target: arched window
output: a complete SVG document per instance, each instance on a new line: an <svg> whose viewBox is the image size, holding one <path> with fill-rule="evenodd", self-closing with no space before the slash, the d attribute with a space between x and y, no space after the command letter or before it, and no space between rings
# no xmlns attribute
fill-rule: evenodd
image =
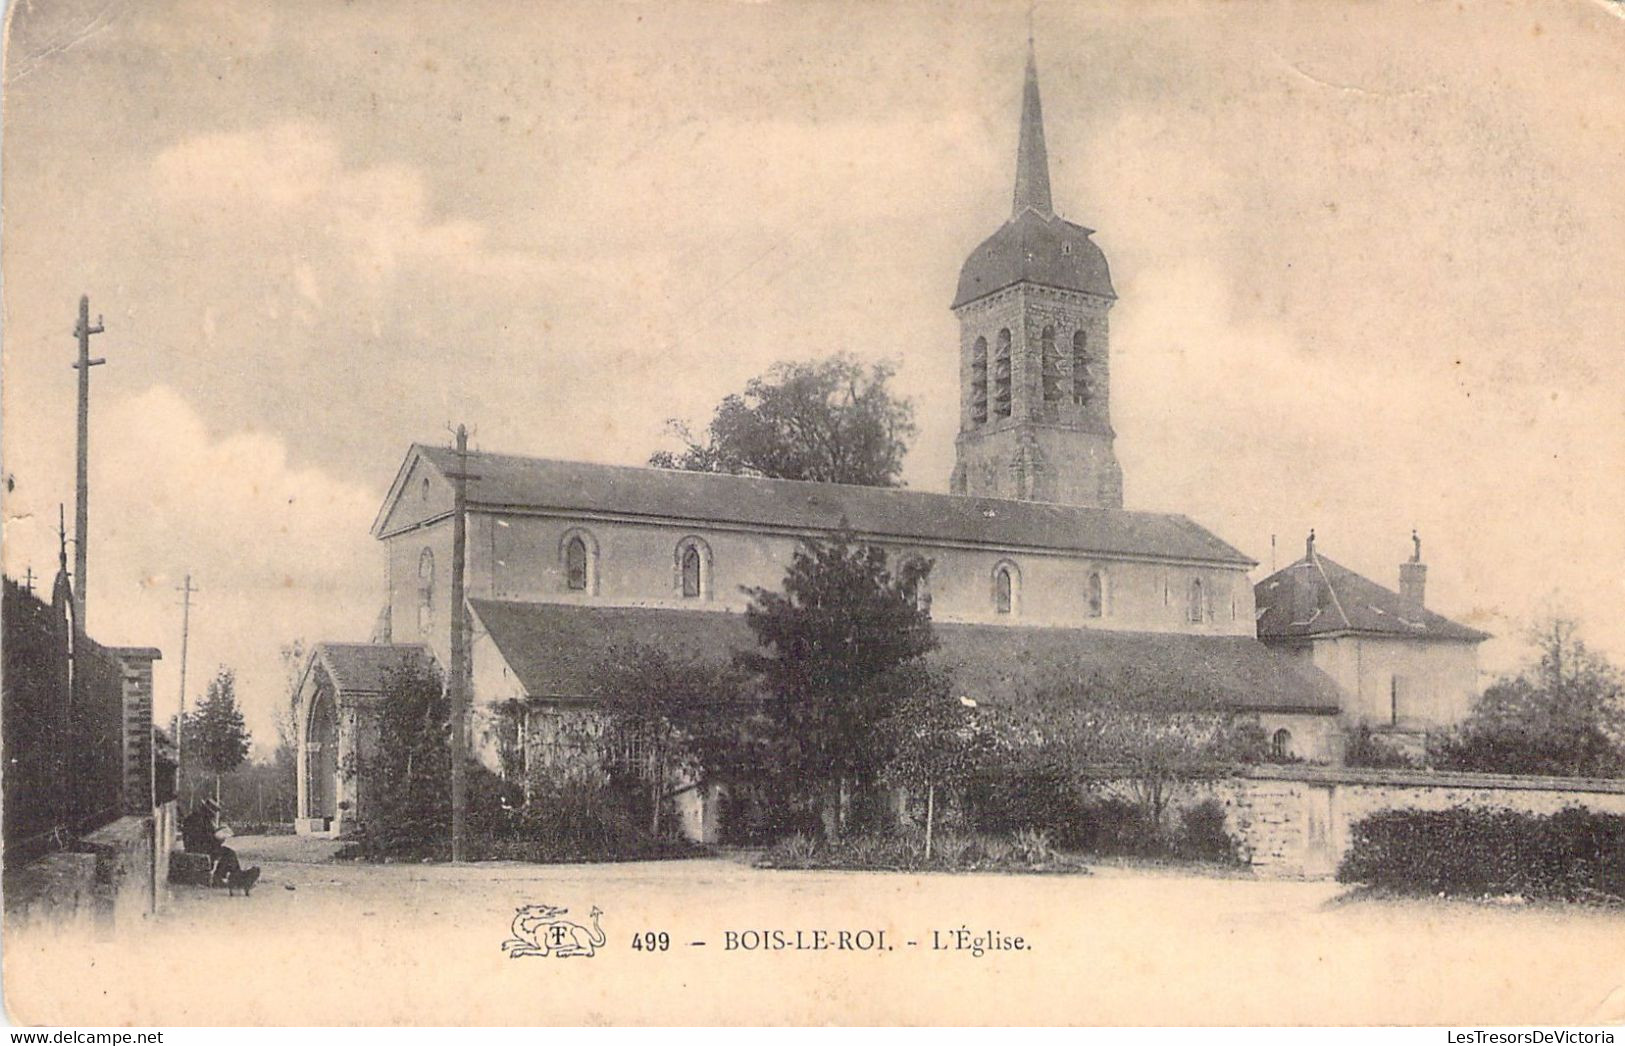
<svg viewBox="0 0 1625 1046"><path fill-rule="evenodd" d="M559 554L559 567L563 576L566 591L596 594L599 588L599 547L595 537L588 529L573 526L560 537Z"/></svg>
<svg viewBox="0 0 1625 1046"><path fill-rule="evenodd" d="M418 562L418 625L420 633L427 634L431 629L433 621L434 557L431 549L425 548L421 550Z"/></svg>
<svg viewBox="0 0 1625 1046"><path fill-rule="evenodd" d="M1282 728L1274 732L1271 739L1271 754L1274 759L1283 761L1292 757L1292 736L1289 730Z"/></svg>
<svg viewBox="0 0 1625 1046"><path fill-rule="evenodd" d="M1082 406L1089 404L1092 395L1092 376L1090 372L1090 359L1087 346L1088 338L1086 331L1080 329L1074 333L1072 341L1072 373L1073 401L1075 405Z"/></svg>
<svg viewBox="0 0 1625 1046"><path fill-rule="evenodd" d="M988 374L987 343L985 338L979 336L973 346L972 359L972 400L971 407L973 424L985 424L988 418Z"/></svg>
<svg viewBox="0 0 1625 1046"><path fill-rule="evenodd" d="M567 586L570 590L585 591L588 585L588 558L584 540L578 536L570 539L566 545L566 566Z"/></svg>
<svg viewBox="0 0 1625 1046"><path fill-rule="evenodd" d="M712 582L711 578L712 562L711 550L704 540L696 536L683 538L676 547L674 561L674 591L684 599L710 599L712 595Z"/></svg>
<svg viewBox="0 0 1625 1046"><path fill-rule="evenodd" d="M1041 367L1043 399L1046 406L1059 405L1062 395L1061 387L1062 379L1061 360L1057 351L1055 330L1053 326L1045 326L1041 333Z"/></svg>
<svg viewBox="0 0 1625 1046"><path fill-rule="evenodd" d="M697 548L689 547L683 551L681 567L681 575L682 597L687 598L698 598L701 593L701 574L702 570L701 557Z"/></svg>
<svg viewBox="0 0 1625 1046"><path fill-rule="evenodd" d="M1020 574L1015 564L1009 561L1003 561L995 567L993 575L993 600L995 613L1001 615L1013 615L1019 611L1020 593Z"/></svg>
<svg viewBox="0 0 1625 1046"><path fill-rule="evenodd" d="M929 574L933 562L916 555L910 555L901 562L898 569L898 579L903 592L912 600L917 610L929 614L932 603Z"/></svg>
<svg viewBox="0 0 1625 1046"><path fill-rule="evenodd" d="M1087 587L1087 613L1090 618L1099 618L1105 615L1105 582L1101 570L1092 570L1088 576Z"/></svg>
<svg viewBox="0 0 1625 1046"><path fill-rule="evenodd" d="M1205 594L1201 579L1197 578L1192 580L1189 591L1187 611L1187 619L1190 623L1197 624L1202 623L1205 619Z"/></svg>
<svg viewBox="0 0 1625 1046"><path fill-rule="evenodd" d="M998 418L1007 418L1011 416L1012 410L1011 332L1007 327L999 331L997 338L997 346L994 361L994 382L993 415Z"/></svg>

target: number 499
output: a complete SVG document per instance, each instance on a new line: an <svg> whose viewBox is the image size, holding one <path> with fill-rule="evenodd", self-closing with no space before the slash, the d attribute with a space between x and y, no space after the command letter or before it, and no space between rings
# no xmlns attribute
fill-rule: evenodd
<svg viewBox="0 0 1625 1046"><path fill-rule="evenodd" d="M662 930L661 932L647 931L642 933L634 934L631 946L633 950L642 951L667 951L670 947L670 934Z"/></svg>

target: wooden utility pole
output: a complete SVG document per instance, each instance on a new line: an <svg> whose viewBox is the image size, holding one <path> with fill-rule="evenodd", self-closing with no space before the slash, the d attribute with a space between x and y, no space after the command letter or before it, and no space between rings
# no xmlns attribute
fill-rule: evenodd
<svg viewBox="0 0 1625 1046"><path fill-rule="evenodd" d="M78 372L77 486L75 548L75 571L73 579L75 626L80 632L88 632L85 616L87 584L88 476L89 400L89 372L91 367L106 364L106 359L89 357L90 336L104 331L100 315L95 325L90 325L88 296L82 296L79 305L78 321L74 333L78 341L78 358L73 365Z"/></svg>
<svg viewBox="0 0 1625 1046"><path fill-rule="evenodd" d="M466 793L465 764L468 755L469 663L468 625L465 584L467 481L474 477L468 472L467 429L461 423L456 430L457 469L450 477L454 480L453 543L451 570L451 662L448 683L452 721L451 803L452 807L452 861L459 862L466 860Z"/></svg>
<svg viewBox="0 0 1625 1046"><path fill-rule="evenodd" d="M186 702L186 685L187 657L189 634L189 616L191 596L199 591L192 586L190 574L188 572L182 586L176 590L183 593L183 632L180 661L180 682L179 709L176 721L176 735L174 739L176 758L176 774L177 796L182 776L182 751Z"/></svg>

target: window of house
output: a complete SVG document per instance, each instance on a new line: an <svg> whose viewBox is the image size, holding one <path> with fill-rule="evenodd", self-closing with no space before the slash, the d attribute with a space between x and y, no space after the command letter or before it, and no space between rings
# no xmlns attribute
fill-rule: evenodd
<svg viewBox="0 0 1625 1046"><path fill-rule="evenodd" d="M975 424L985 424L988 418L988 346L985 338L979 336L973 346L972 359L972 419Z"/></svg>
<svg viewBox="0 0 1625 1046"><path fill-rule="evenodd" d="M999 331L997 338L997 347L994 362L994 384L993 413L996 418L1007 418L1011 416L1012 408L1011 332L1007 327Z"/></svg>
<svg viewBox="0 0 1625 1046"><path fill-rule="evenodd" d="M434 575L434 557L431 549L425 547L420 553L418 564L418 625L420 633L427 633L432 626Z"/></svg>
<svg viewBox="0 0 1625 1046"><path fill-rule="evenodd" d="M1192 580L1189 590L1187 612L1187 619L1189 623L1201 624L1205 619L1205 595L1202 582L1200 578Z"/></svg>
<svg viewBox="0 0 1625 1046"><path fill-rule="evenodd" d="M1282 728L1274 732L1271 739L1271 754L1274 759L1284 761L1292 757L1292 736L1289 730Z"/></svg>
<svg viewBox="0 0 1625 1046"><path fill-rule="evenodd" d="M1398 725L1402 717L1402 703L1407 696L1406 689L1406 679L1399 675L1392 675L1390 682L1390 719L1391 725Z"/></svg>
<svg viewBox="0 0 1625 1046"><path fill-rule="evenodd" d="M580 536L570 538L566 545L566 566L567 588L576 591L585 591L588 587L588 556L585 542Z"/></svg>
<svg viewBox="0 0 1625 1046"><path fill-rule="evenodd" d="M694 536L683 539L677 546L674 567L674 589L683 599L710 599L712 590L711 576L712 564L711 551L703 539Z"/></svg>
<svg viewBox="0 0 1625 1046"><path fill-rule="evenodd" d="M1083 406L1088 404L1092 395L1090 364L1087 333L1081 329L1074 333L1072 341L1072 387L1074 405Z"/></svg>
<svg viewBox="0 0 1625 1046"><path fill-rule="evenodd" d="M1094 570L1089 573L1087 584L1087 613L1090 618L1099 618L1105 615L1105 586L1102 571Z"/></svg>

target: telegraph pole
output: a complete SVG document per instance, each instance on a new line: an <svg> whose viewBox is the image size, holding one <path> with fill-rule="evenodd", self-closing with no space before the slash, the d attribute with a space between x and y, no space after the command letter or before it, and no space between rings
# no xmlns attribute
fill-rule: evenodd
<svg viewBox="0 0 1625 1046"><path fill-rule="evenodd" d="M187 655L189 635L189 616L191 596L199 591L192 586L191 577L188 572L182 587L175 589L183 593L183 632L180 661L180 681L179 710L176 721L176 735L174 739L176 755L176 783L178 796L182 770L182 750L186 701L186 683Z"/></svg>
<svg viewBox="0 0 1625 1046"><path fill-rule="evenodd" d="M466 520L467 481L475 477L468 472L467 428L460 423L456 431L457 471L450 475L454 482L453 543L451 570L451 660L449 684L452 725L451 803L452 807L452 861L459 862L466 860L466 793L465 764L468 752L469 660L468 623L465 596Z"/></svg>
<svg viewBox="0 0 1625 1046"><path fill-rule="evenodd" d="M88 632L85 617L87 582L88 478L89 401L89 372L91 367L106 364L106 359L89 357L90 336L104 332L101 316L93 326L89 320L89 302L86 294L80 298L78 320L74 333L78 341L78 358L73 365L78 372L77 491L76 512L74 592L75 626L80 632Z"/></svg>

